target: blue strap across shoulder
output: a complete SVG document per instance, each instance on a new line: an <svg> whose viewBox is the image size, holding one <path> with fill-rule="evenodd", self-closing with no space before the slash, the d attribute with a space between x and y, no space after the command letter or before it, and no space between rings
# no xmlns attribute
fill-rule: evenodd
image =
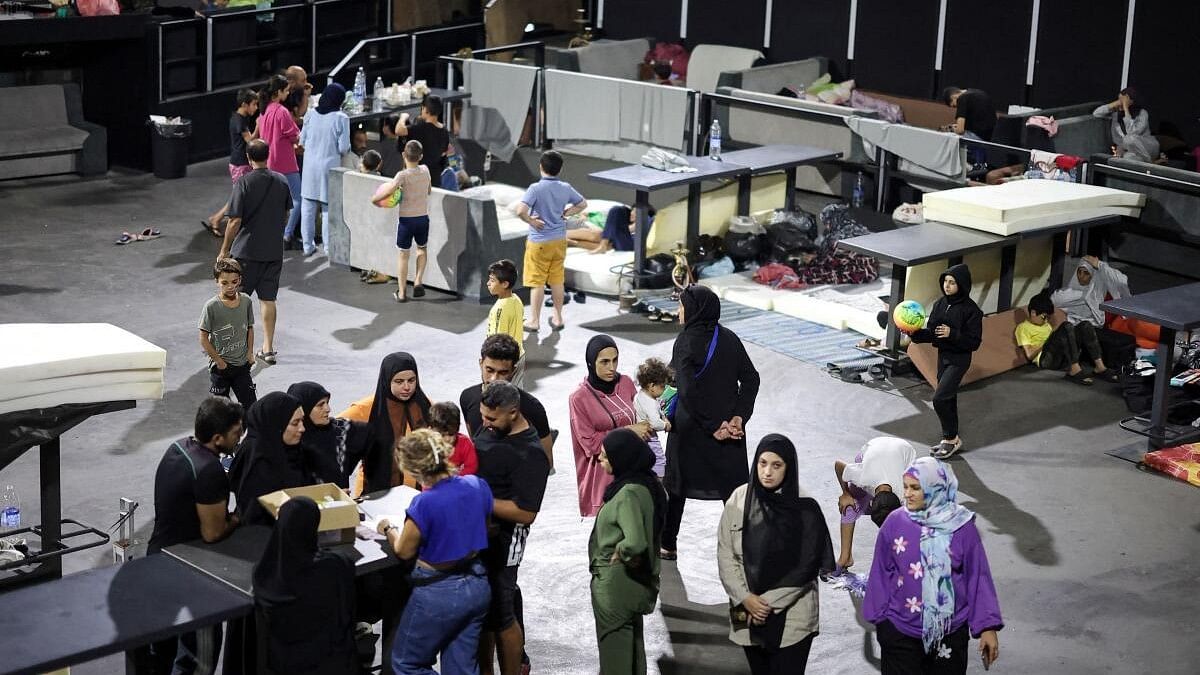
<svg viewBox="0 0 1200 675"><path fill-rule="evenodd" d="M718 339L719 331L719 326L715 326L714 329L712 338L709 344L705 361L701 368L696 372L695 377L698 378L705 372L710 363L715 351Z"/></svg>

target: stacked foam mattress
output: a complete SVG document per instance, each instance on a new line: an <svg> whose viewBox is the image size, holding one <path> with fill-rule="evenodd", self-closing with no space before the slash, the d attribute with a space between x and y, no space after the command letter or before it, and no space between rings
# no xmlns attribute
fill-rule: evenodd
<svg viewBox="0 0 1200 675"><path fill-rule="evenodd" d="M0 414L77 403L94 403L112 401L162 399L166 351L130 332L109 324L0 324L0 393Z"/></svg>
<svg viewBox="0 0 1200 675"><path fill-rule="evenodd" d="M1138 193L1091 185L1048 180L1019 180L996 185L966 187L926 194L923 198L925 218L1006 236L1047 227L1066 222L1113 216L1138 217L1146 196Z"/></svg>

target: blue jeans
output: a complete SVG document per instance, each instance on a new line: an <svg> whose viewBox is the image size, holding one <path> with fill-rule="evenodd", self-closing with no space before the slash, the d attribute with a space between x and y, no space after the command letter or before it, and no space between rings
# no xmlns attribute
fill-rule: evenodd
<svg viewBox="0 0 1200 675"><path fill-rule="evenodd" d="M283 174L288 184L292 200L292 206L284 232L284 238L289 240L293 238L300 220L300 214L302 198L301 192L302 188L301 172Z"/></svg>
<svg viewBox="0 0 1200 675"><path fill-rule="evenodd" d="M441 653L441 675L479 675L477 652L481 630L490 602L490 587L481 563L475 562L470 573L443 577L440 573L417 566L411 575L415 586L398 625L391 656L393 672L397 675L437 675L432 667ZM423 585L426 579L439 579Z"/></svg>
<svg viewBox="0 0 1200 675"><path fill-rule="evenodd" d="M320 210L322 217L322 245L325 253L328 254L329 238L329 213L328 204L315 200L304 198L301 207L301 232L304 254L309 255L316 250L315 238L316 212Z"/></svg>

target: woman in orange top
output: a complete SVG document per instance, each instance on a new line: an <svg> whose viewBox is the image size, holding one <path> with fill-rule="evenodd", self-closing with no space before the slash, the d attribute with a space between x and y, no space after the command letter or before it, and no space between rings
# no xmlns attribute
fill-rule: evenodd
<svg viewBox="0 0 1200 675"><path fill-rule="evenodd" d="M418 369L415 359L407 352L396 352L385 357L381 364L375 395L355 402L339 416L351 419L365 419L372 430L372 441L363 463L362 494L382 490L404 484L415 486L415 482L406 477L395 464L393 452L396 442L413 430L428 426L429 412L431 403L420 387Z"/></svg>

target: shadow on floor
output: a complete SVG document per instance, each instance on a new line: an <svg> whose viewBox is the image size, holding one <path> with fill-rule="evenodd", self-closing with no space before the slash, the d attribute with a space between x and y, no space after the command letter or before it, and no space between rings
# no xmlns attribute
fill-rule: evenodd
<svg viewBox="0 0 1200 675"><path fill-rule="evenodd" d="M990 489L981 481L967 459L960 456L952 464L959 483L959 491L969 496L971 501L963 500L963 504L983 516L991 524L990 533L1011 536L1014 540L1016 550L1029 563L1040 566L1059 566L1060 557L1056 549L1053 536L1038 518L1018 508L1008 496Z"/></svg>
<svg viewBox="0 0 1200 675"><path fill-rule="evenodd" d="M13 296L27 293L30 294L52 294L64 292L61 288L38 287L15 284L0 284L0 296Z"/></svg>
<svg viewBox="0 0 1200 675"><path fill-rule="evenodd" d="M649 320L645 314L636 314L627 313L582 324L582 328L607 334L644 345L655 345L667 340L673 340L681 328L675 323L667 323Z"/></svg>
<svg viewBox="0 0 1200 675"><path fill-rule="evenodd" d="M661 611L674 649L674 656L662 656L658 662L659 671L664 675L728 675L732 673L747 673L748 669L741 649L729 641L728 605L724 604L710 606L691 603L686 598L686 590L675 563L664 561L661 567L660 582Z"/></svg>
<svg viewBox="0 0 1200 675"><path fill-rule="evenodd" d="M136 424L129 427L111 454L123 455L137 453L143 445L162 440L162 429L192 429L198 403L207 395L211 381L207 367L203 367L192 374L176 389L165 392L162 400L150 404L150 412L153 422ZM167 449L164 444L163 451Z"/></svg>

